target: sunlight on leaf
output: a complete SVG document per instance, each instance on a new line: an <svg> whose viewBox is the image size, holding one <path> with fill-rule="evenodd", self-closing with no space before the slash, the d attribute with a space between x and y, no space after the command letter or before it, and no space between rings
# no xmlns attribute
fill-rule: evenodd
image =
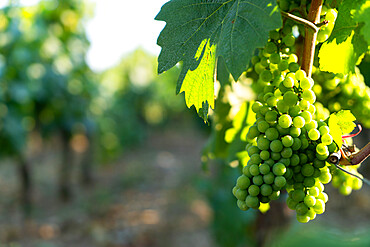
<svg viewBox="0 0 370 247"><path fill-rule="evenodd" d="M185 91L185 95L186 105L190 108L193 104L198 112L208 103L211 108L214 108L214 79L215 61L216 57L215 55L216 45L210 45L209 40L203 40L196 53L195 58L199 63L199 64L196 68L192 70L192 67L186 74L183 82L180 89L180 93Z"/></svg>

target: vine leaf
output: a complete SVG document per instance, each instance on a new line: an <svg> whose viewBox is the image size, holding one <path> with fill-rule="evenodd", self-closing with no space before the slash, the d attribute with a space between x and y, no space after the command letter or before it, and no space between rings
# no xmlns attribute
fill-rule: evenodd
<svg viewBox="0 0 370 247"><path fill-rule="evenodd" d="M361 33L369 45L370 43L370 1L368 1L363 5L358 9L358 10L353 13L354 19L359 22L363 22L364 24L364 26L362 28L360 33Z"/></svg>
<svg viewBox="0 0 370 247"><path fill-rule="evenodd" d="M280 28L282 24L280 15L275 1L267 0L173 0L166 3L155 18L156 20L165 21L166 25L158 37L157 43L162 49L158 59L158 73L165 72L182 60L182 69L177 84L177 93L184 92L188 108L194 105L199 114L206 120L208 115L209 106L214 108L214 86L213 82L215 66L217 57L222 56L229 71L236 81L247 67L255 49L264 46L268 39L269 30Z"/></svg>
<svg viewBox="0 0 370 247"><path fill-rule="evenodd" d="M370 18L365 18L369 15L367 8L364 7L368 5L367 0L343 0L339 6L338 11L338 16L332 33L328 40L321 46L318 56L321 70L336 73L341 73L346 74L350 72L355 72L355 67L368 49L368 38L369 34L365 32L370 24ZM361 10L361 15L357 15L358 10Z"/></svg>
<svg viewBox="0 0 370 247"><path fill-rule="evenodd" d="M337 147L341 147L343 143L342 139L342 135L348 133L352 132L353 130L356 126L354 122L356 119L352 113L348 110L342 110L336 113L332 113L329 118L328 125L329 125L330 133L332 135L334 142L339 146Z"/></svg>

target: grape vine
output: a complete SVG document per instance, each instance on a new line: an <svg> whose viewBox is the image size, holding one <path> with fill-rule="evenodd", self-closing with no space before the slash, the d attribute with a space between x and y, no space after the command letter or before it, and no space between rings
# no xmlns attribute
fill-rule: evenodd
<svg viewBox="0 0 370 247"><path fill-rule="evenodd" d="M281 198L282 194L287 193L286 205L291 209L296 211L296 217L299 222L306 223L325 211L328 196L324 191L325 185L332 181L342 194L346 195L362 187L362 177L357 171L361 161L351 163L348 169L338 167L345 161L344 156L336 163L329 163L332 154L341 153L348 144L341 139L343 135L352 132L356 125L352 122L357 118L365 128L369 126L370 90L365 84L360 72L355 66L367 51L364 47L369 41L361 28L370 24L364 18L365 3L356 3L316 0L309 1L293 0L279 0L275 2L256 1L262 10L275 6L279 10L282 22L278 27L264 29L262 22L257 22L261 16L256 10L242 7L245 12L257 14L255 19L248 15L239 20L238 10L233 7L241 1L206 1L219 8L205 11L200 6L197 13L204 13L202 19L186 12L187 26L192 20L205 20L201 23L195 23L186 35L191 34L185 42L170 37L176 36L175 23L176 18L170 14L169 10L185 9L189 6L198 6L197 1L187 0L181 6L181 1L171 1L164 6L158 16L167 23L158 40L158 44L163 46L158 65L168 66L173 60L164 63L164 56L170 56L168 49L182 43L181 49L194 49L183 57L184 64L190 58L202 68L211 63L223 88L227 83L220 79L221 68L225 67L237 81L239 65L234 62L242 54L248 53L249 62L243 65L248 68L243 75L253 81L250 86L255 95L254 101L249 100L248 104L235 117L246 116L243 122L233 126L228 130L221 132L215 130L217 137L210 140L216 141L222 133L225 137L226 146L233 146L231 153L226 155L228 162L232 156L241 164L242 175L238 177L232 192L237 200L237 205L241 210L258 209L263 210L268 202ZM240 37L253 27L252 22L255 27L254 31L263 33L257 39L268 35L263 47L250 45ZM236 45L244 44L240 54L225 54L228 43L222 41L235 38ZM213 125L220 129L231 124L216 112ZM198 77L192 76L193 83L202 86L201 77L208 83L209 75L202 75L195 65L191 72L200 73ZM327 60L328 54L343 53L348 55L340 56L334 64L343 63L335 69ZM206 100L202 102L203 111L193 103L203 118L207 119L204 107L208 108L209 99L198 95L197 100ZM207 23L213 31L211 37L204 36L205 23L213 19L212 25L219 24L218 29ZM185 43L195 37L203 41L196 50ZM208 156L225 157L225 153L207 147ZM229 38L224 36L229 24L233 27ZM347 159L357 160L355 149ZM229 11L237 17L231 18L222 11ZM352 17L351 13L357 11L362 18ZM233 138L240 140L237 152ZM194 94L194 90L186 89L184 94ZM216 59L221 58L215 67L211 60ZM174 32L172 36L167 32L171 27ZM277 17L273 10L274 15L267 22ZM163 66L158 70L163 73Z"/></svg>

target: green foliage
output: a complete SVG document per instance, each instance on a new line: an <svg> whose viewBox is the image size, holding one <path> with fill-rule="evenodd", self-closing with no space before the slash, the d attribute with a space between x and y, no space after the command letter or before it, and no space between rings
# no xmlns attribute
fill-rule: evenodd
<svg viewBox="0 0 370 247"><path fill-rule="evenodd" d="M165 4L155 19L167 22L156 43L162 47L158 60L158 72L162 73L182 61L182 70L177 85L177 93L184 91L188 108L193 105L206 121L209 107L214 107L214 92L212 80L217 56L222 56L230 72L236 81L248 65L255 48L265 45L270 30L281 27L281 18L277 11L276 3L267 0L251 1L232 0L216 1L174 0Z"/></svg>
<svg viewBox="0 0 370 247"><path fill-rule="evenodd" d="M335 73L341 73L346 74L350 72L355 72L355 67L364 54L368 49L368 37L366 33L366 28L368 29L370 18L366 18L368 10L366 10L368 4L366 0L357 0L353 1L343 1L338 8L338 17L331 35L327 41L322 46L319 51L320 67L321 70ZM357 12L356 10L361 10Z"/></svg>

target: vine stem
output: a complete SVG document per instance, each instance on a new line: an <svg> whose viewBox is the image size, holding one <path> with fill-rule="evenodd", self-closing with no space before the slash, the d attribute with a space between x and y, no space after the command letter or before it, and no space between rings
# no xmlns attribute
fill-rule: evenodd
<svg viewBox="0 0 370 247"><path fill-rule="evenodd" d="M303 18L293 15L293 14L282 11L281 10L281 14L286 17L295 21L302 24L311 29L315 32L318 32L319 28L313 23Z"/></svg>
<svg viewBox="0 0 370 247"><path fill-rule="evenodd" d="M311 76L312 72L313 60L314 60L315 50L316 41L318 30L314 30L306 26L305 27L305 35L303 51L302 63L301 65L302 69L306 72L307 76ZM319 23L321 10L322 8L323 0L312 0L311 4L307 18L308 21L313 23L315 25Z"/></svg>
<svg viewBox="0 0 370 247"><path fill-rule="evenodd" d="M352 155L351 160L351 165L356 165L361 163L367 158L370 156L370 142L358 152Z"/></svg>

